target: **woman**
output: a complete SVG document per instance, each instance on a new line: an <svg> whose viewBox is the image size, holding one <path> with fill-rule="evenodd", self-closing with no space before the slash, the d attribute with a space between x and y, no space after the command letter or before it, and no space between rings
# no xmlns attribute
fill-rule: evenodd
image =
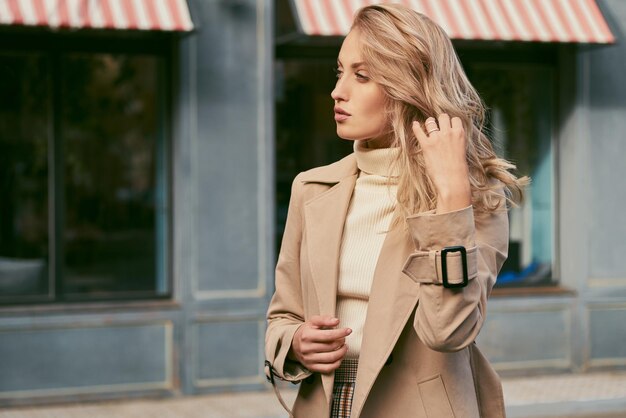
<svg viewBox="0 0 626 418"><path fill-rule="evenodd" d="M473 344L484 321L487 299L508 250L507 200L519 200L526 179L518 179L508 171L514 166L496 156L482 130L484 108L478 95L467 79L450 42L444 31L425 16L399 5L377 5L360 9L338 56L337 83L332 95L338 136L354 142L354 153L333 164L299 174L294 181L285 232L276 271L276 291L269 307L266 340L266 372L273 383L274 376L301 384L292 414L298 417L462 417L504 417L503 397L498 376Z"/></svg>

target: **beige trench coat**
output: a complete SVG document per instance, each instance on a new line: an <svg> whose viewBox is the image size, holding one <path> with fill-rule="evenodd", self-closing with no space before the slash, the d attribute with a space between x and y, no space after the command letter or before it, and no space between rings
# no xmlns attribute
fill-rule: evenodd
<svg viewBox="0 0 626 418"><path fill-rule="evenodd" d="M412 417L444 418L505 417L504 404L499 377L473 343L485 319L487 299L508 250L508 217L505 209L479 215L469 207L458 211L437 215L431 212L408 217L407 227L401 223L387 233L375 271L365 324L353 401L351 418ZM296 418L329 418L334 374L311 373L299 364L286 358L296 329L312 315L335 315L339 252L345 218L358 173L355 156L351 154L338 162L299 174L294 181L285 231L276 270L276 290L269 307L265 349L268 362L276 377L293 382L302 381L293 410ZM448 289L441 285L441 248L463 245L467 250L468 286L458 289ZM459 252L447 254L447 271L450 282L457 282L463 278Z"/></svg>

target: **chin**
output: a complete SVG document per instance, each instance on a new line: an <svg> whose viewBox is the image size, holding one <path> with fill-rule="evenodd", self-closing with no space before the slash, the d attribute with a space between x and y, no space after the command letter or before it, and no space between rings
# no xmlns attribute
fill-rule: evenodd
<svg viewBox="0 0 626 418"><path fill-rule="evenodd" d="M338 137L345 140L350 141L354 141L366 139L368 137L364 137L361 135L355 135L354 133L346 132L338 127L337 132Z"/></svg>

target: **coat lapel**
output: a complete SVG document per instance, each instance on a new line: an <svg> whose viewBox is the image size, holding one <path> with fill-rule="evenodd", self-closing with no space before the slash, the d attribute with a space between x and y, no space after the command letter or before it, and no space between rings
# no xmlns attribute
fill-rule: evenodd
<svg viewBox="0 0 626 418"><path fill-rule="evenodd" d="M387 360L401 333L417 304L420 286L402 272L402 267L414 247L402 222L387 233L375 271L364 328L351 416L358 417L371 388L380 371Z"/></svg>
<svg viewBox="0 0 626 418"><path fill-rule="evenodd" d="M320 311L320 315L335 315L338 268L341 240L346 216L357 176L356 174L344 178L337 184L325 192L319 195L312 200L305 203L305 227L307 238L308 255L313 279L318 296Z"/></svg>
<svg viewBox="0 0 626 418"><path fill-rule="evenodd" d="M319 177L304 181L318 183L337 183L304 204L305 229L310 267L314 285L318 296L320 315L335 316L339 258L341 242L345 220L357 177L355 160L347 160L345 165L349 171L344 176L336 181ZM333 385L334 374L322 374L322 382L327 401L330 405Z"/></svg>

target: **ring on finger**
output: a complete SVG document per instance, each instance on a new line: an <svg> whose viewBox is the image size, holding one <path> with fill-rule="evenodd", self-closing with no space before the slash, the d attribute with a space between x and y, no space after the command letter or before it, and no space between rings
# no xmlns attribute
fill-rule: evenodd
<svg viewBox="0 0 626 418"><path fill-rule="evenodd" d="M434 132L439 131L439 128L437 127L432 127L432 128L427 130L427 135L429 135Z"/></svg>
<svg viewBox="0 0 626 418"><path fill-rule="evenodd" d="M438 125L435 119L431 117L430 117L425 121L424 125L427 130L427 135L429 135L433 132L438 131L439 129Z"/></svg>

